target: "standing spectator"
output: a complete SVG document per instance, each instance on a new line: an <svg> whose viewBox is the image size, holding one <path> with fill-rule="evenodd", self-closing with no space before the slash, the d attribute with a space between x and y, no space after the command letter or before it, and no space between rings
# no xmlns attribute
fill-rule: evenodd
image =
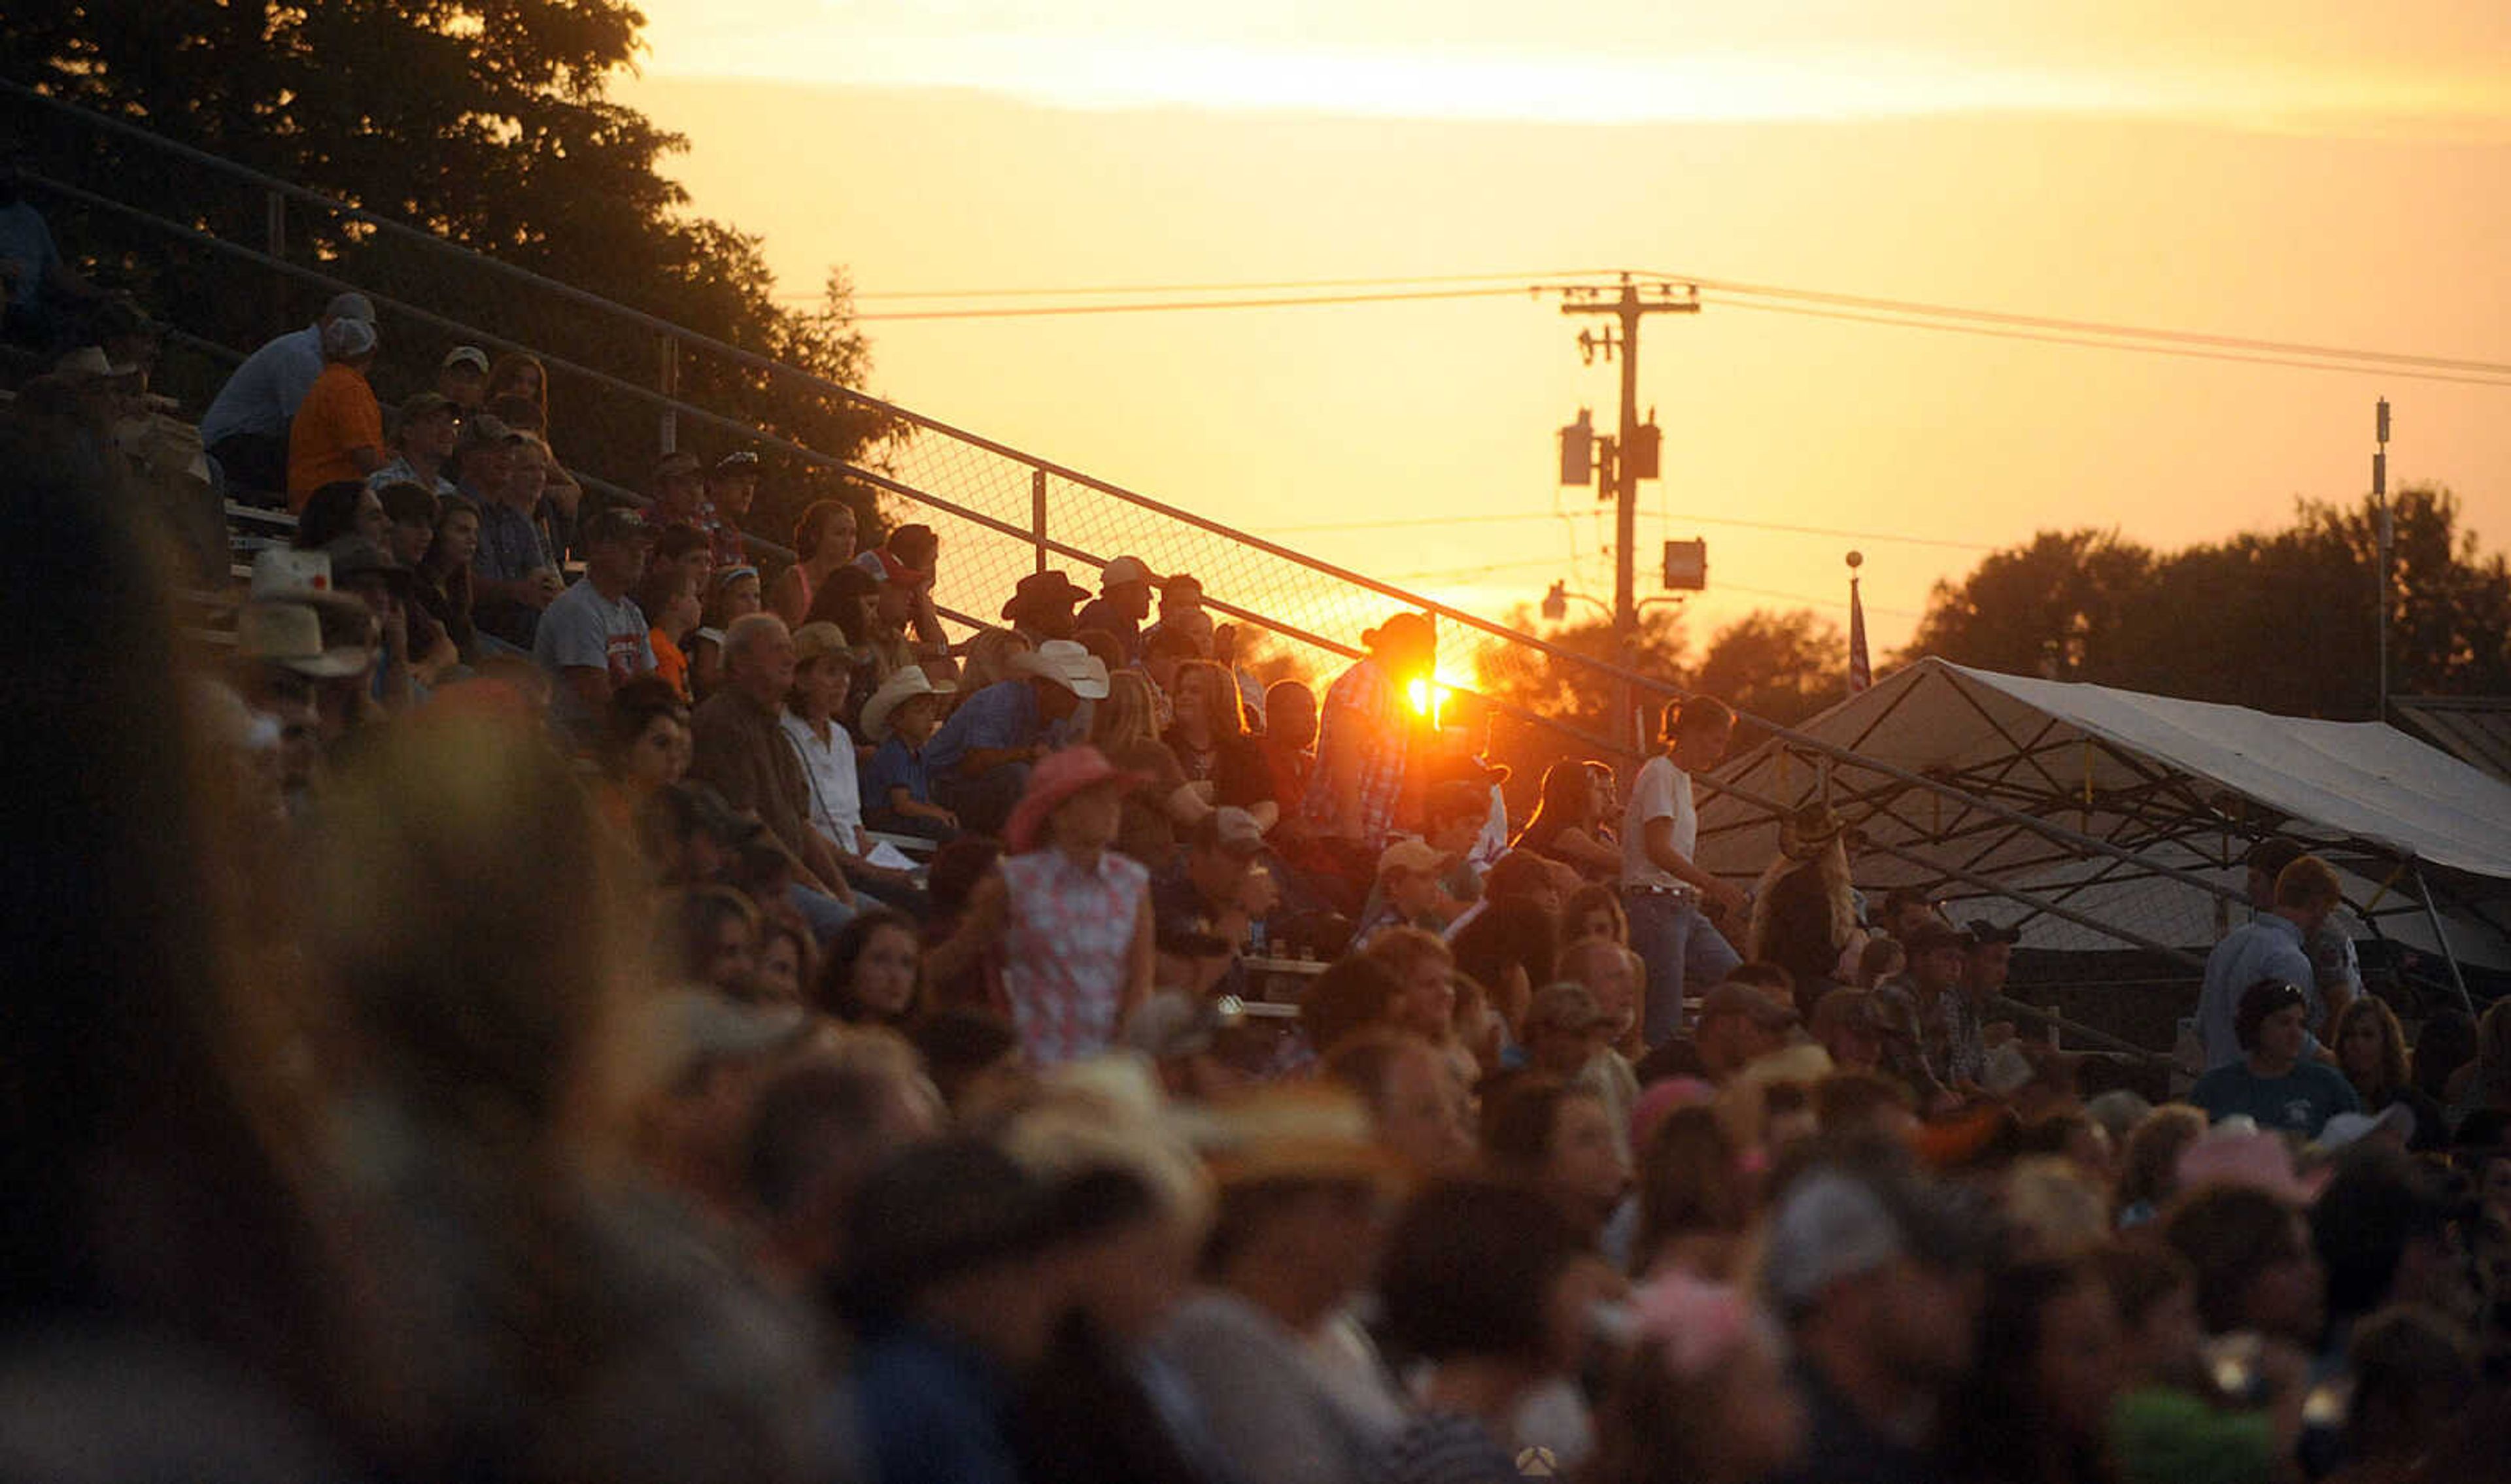
<svg viewBox="0 0 2511 1484"><path fill-rule="evenodd" d="M1123 554L1106 563L1101 575L1101 595L1081 608L1075 627L1080 629L1101 629L1118 638L1128 664L1138 663L1140 657L1142 622L1149 617L1152 601L1153 577L1146 565L1138 557Z"/></svg>
<svg viewBox="0 0 2511 1484"><path fill-rule="evenodd" d="M1761 1279L1794 1343L1796 1383L1805 1400L1809 1425L1805 1450L1796 1466L1777 1477L1792 1484L1916 1484L1941 1477L1942 1408L1971 1367L1980 1304L1979 1266L1986 1245L1973 1221L1945 1196L1899 1169L1818 1165L1793 1181L1768 1220Z"/></svg>
<svg viewBox="0 0 2511 1484"><path fill-rule="evenodd" d="M394 456L368 477L368 482L379 488L390 482L414 481L440 498L457 494L457 487L448 476L451 458L459 438L459 408L437 392L420 392L405 400L399 410L399 425L391 445Z"/></svg>
<svg viewBox="0 0 2511 1484"><path fill-rule="evenodd" d="M464 495L479 500L480 531L473 579L475 620L481 634L512 649L529 653L541 612L565 590L556 555L549 550L534 516L541 483L535 473L518 468L525 462L524 438L483 412L466 420L456 456Z"/></svg>
<svg viewBox="0 0 2511 1484"><path fill-rule="evenodd" d="M605 715L613 689L655 667L648 622L630 595L644 571L652 534L639 514L623 506L603 512L587 525L585 577L551 603L536 625L533 659L554 677L556 718L581 740L589 740L595 726Z"/></svg>
<svg viewBox="0 0 2511 1484"><path fill-rule="evenodd" d="M1428 616L1401 612L1361 636L1367 655L1332 683L1323 704L1317 764L1302 808L1325 855L1318 862L1340 878L1349 906L1360 899L1392 832L1405 784L1409 738L1407 686L1429 678L1436 657L1436 632Z"/></svg>
<svg viewBox="0 0 2511 1484"><path fill-rule="evenodd" d="M861 707L861 741L875 750L859 778L867 820L874 829L945 840L957 830L956 815L935 803L923 747L939 726L942 699L954 691L948 683L937 685L920 666L910 666L893 673Z"/></svg>
<svg viewBox="0 0 2511 1484"><path fill-rule="evenodd" d="M1082 701L1105 701L1109 682L1104 666L1075 642L1054 639L1035 652L1014 655L1007 666L1010 677L965 697L925 747L925 762L934 782L937 801L951 810L967 827L988 833L999 832L1026 786L1028 766L1047 753L1050 729L1073 714Z"/></svg>
<svg viewBox="0 0 2511 1484"><path fill-rule="evenodd" d="M1113 851L1123 791L1133 780L1086 743L1055 753L1031 769L1024 794L1009 819L999 873L980 882L957 935L934 955L937 977L949 978L960 965L987 952L1000 956L1003 987L1032 1064L1044 1067L1097 1054L1111 1044L1122 1021L1150 993L1155 931L1145 867Z"/></svg>
<svg viewBox="0 0 2511 1484"><path fill-rule="evenodd" d="M1417 1388L1422 1409L1386 1446L1377 1476L1389 1484L1449 1484L1519 1477L1517 1413L1537 1387L1573 1378L1587 1357L1587 1313L1618 1284L1576 1229L1531 1190L1490 1181L1457 1181L1430 1188L1406 1208L1390 1232L1376 1285L1386 1339L1428 1366Z"/></svg>
<svg viewBox="0 0 2511 1484"><path fill-rule="evenodd" d="M336 480L364 480L384 464L381 410L366 375L378 348L374 327L367 322L343 318L325 327L320 337L325 365L295 410L290 425L287 492L290 511L301 511L312 490Z"/></svg>
<svg viewBox="0 0 2511 1484"><path fill-rule="evenodd" d="M23 199L20 167L13 158L0 161L0 331L10 342L48 352L79 343L87 333L76 313L97 306L104 295L61 257L43 213Z"/></svg>
<svg viewBox="0 0 2511 1484"><path fill-rule="evenodd" d="M1070 640L1078 628L1072 610L1089 595L1061 570L1051 570L1023 576L1001 609L1001 617L1033 647L1051 640Z"/></svg>
<svg viewBox="0 0 2511 1484"><path fill-rule="evenodd" d="M2211 952L2207 961L2197 1012L2198 1030L2208 1070L2237 1063L2246 1052L2233 1029L2245 991L2262 979L2273 979L2305 989L2309 1024L2320 1024L2325 1006L2310 1000L2316 994L2317 972L2305 946L2341 902L2341 889L2334 871L2316 856L2302 856L2286 866L2277 878L2273 906L2251 923L2232 930Z"/></svg>
<svg viewBox="0 0 2511 1484"><path fill-rule="evenodd" d="M485 397L490 362L486 353L477 346L462 345L450 350L440 363L435 391L464 418L481 409Z"/></svg>
<svg viewBox="0 0 2511 1484"><path fill-rule="evenodd" d="M792 535L796 559L779 574L767 596L767 606L794 628L805 622L819 588L831 574L854 560L858 539L858 518L851 505L838 499L813 502L797 517Z"/></svg>
<svg viewBox="0 0 2511 1484"><path fill-rule="evenodd" d="M1648 966L1643 1033L1651 1046L1680 1032L1686 985L1718 983L1740 960L1719 930L1702 913L1704 904L1730 918L1742 914L1743 894L1693 862L1699 821L1692 795L1691 773L1716 765L1723 757L1735 724L1732 710L1714 698L1699 696L1668 704L1663 715L1664 751L1643 764L1633 785L1622 827L1624 904L1634 948Z"/></svg>
<svg viewBox="0 0 2511 1484"><path fill-rule="evenodd" d="M2244 992L2233 1027L2245 1059L2210 1070L2191 1087L2190 1100L2217 1121L2239 1113L2253 1118L2260 1128L2280 1130L2309 1141L2336 1113L2360 1111L2359 1099L2343 1075L2325 1063L2305 1059L2307 1001L2300 987L2279 980L2261 979Z"/></svg>
<svg viewBox="0 0 2511 1484"><path fill-rule="evenodd" d="M1780 855L1763 875L1751 908L1747 954L1753 960L1776 963L1789 970L1795 981L1799 1012L1809 1018L1812 1008L1828 992L1840 986L1841 964L1863 950L1866 935L1859 927L1842 820L1828 805L1817 801L1799 808L1780 823Z"/></svg>
<svg viewBox="0 0 2511 1484"><path fill-rule="evenodd" d="M748 561L747 535L743 525L754 500L759 476L759 461L755 453L745 449L726 454L707 473L705 497L715 513L717 522L712 533L715 560L718 567L743 565Z"/></svg>
<svg viewBox="0 0 2511 1484"><path fill-rule="evenodd" d="M351 319L372 325L375 311L365 295L346 291L331 298L312 325L278 336L255 350L230 376L204 414L199 428L205 448L232 481L251 491L278 495L288 490L290 421L324 368L323 334L330 324Z"/></svg>
<svg viewBox="0 0 2511 1484"><path fill-rule="evenodd" d="M2364 1112L2378 1113L2394 1103L2406 1103L2416 1123L2409 1147L2417 1151L2439 1152L2448 1148L2449 1123L2443 1106L2413 1085L2402 1026L2386 1002L2368 994L2352 1002L2337 1018L2332 1038L2337 1066L2355 1090Z"/></svg>
<svg viewBox="0 0 2511 1484"><path fill-rule="evenodd" d="M797 862L796 904L822 941L832 936L852 915L853 896L832 849L806 821L807 786L797 758L780 731L779 716L793 680L795 648L791 634L774 615L753 614L737 622L727 633L724 648L724 685L697 708L692 718L693 755L688 777L714 786L733 810L752 810Z"/></svg>
<svg viewBox="0 0 2511 1484"><path fill-rule="evenodd" d="M1536 812L1508 847L1567 864L1584 879L1609 881L1620 875L1623 854L1604 825L1600 796L1587 764L1574 758L1554 761L1542 778Z"/></svg>
<svg viewBox="0 0 2511 1484"><path fill-rule="evenodd" d="M2313 966L2313 1030L2333 1030L2335 1016L2364 991L2357 950L2341 905L2306 935L2303 947ZM2280 836L2261 841L2247 854L2245 891L2256 914L2272 912L2276 905L2276 887L2285 868L2307 853L2299 843Z"/></svg>

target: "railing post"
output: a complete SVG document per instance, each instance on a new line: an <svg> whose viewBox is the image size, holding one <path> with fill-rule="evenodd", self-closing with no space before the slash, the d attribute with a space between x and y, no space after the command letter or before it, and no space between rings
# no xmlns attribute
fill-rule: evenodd
<svg viewBox="0 0 2511 1484"><path fill-rule="evenodd" d="M1047 501L1047 474L1043 469L1033 468L1031 478L1031 498L1032 510L1031 532L1035 554L1035 572L1042 573L1047 570L1048 560Z"/></svg>
<svg viewBox="0 0 2511 1484"><path fill-rule="evenodd" d="M665 335L658 342L659 364L656 390L666 399L676 399L677 368L679 358L679 345L676 337ZM667 401L660 412L659 433L660 454L667 455L676 451L676 409Z"/></svg>

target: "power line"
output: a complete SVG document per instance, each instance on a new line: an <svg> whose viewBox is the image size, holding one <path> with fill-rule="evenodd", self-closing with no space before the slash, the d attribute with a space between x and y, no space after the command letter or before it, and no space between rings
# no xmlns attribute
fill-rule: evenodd
<svg viewBox="0 0 2511 1484"><path fill-rule="evenodd" d="M1248 309L1333 306L1431 300L1449 300L1528 294L1533 290L1521 286L1508 286L1369 293L1325 294L1309 296L1003 308L894 311L853 316L855 322L934 321L977 320Z"/></svg>
<svg viewBox="0 0 2511 1484"><path fill-rule="evenodd" d="M1960 306L1710 279L1684 275L1666 275L1709 290L1758 297L1801 300L1849 308L2062 331L2325 359L2374 361L2511 376L2511 364L2392 352L2363 350L1978 309Z"/></svg>
<svg viewBox="0 0 2511 1484"><path fill-rule="evenodd" d="M1388 288L1426 285L1450 285L1499 282L1526 284L1540 280L1605 277L1610 270L1570 270L1535 273L1490 273L1219 283L1102 285L1070 287L1011 287L931 290L888 290L855 293L856 299L975 299L1008 297L1083 297L1171 293L1263 292L1361 288ZM820 295L795 295L814 299Z"/></svg>
<svg viewBox="0 0 2511 1484"><path fill-rule="evenodd" d="M1660 511L1658 517L1668 525L1680 523L1722 526L1781 533L1986 552L1999 550L1992 544L1877 532L1691 514L1676 516ZM1439 517L1411 517L1257 528L1260 534L1277 535L1412 528L1578 518L1569 512L1494 514Z"/></svg>

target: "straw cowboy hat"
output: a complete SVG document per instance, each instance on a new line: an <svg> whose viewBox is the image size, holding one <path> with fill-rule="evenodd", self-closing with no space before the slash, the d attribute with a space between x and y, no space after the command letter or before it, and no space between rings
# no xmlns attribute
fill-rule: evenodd
<svg viewBox="0 0 2511 1484"><path fill-rule="evenodd" d="M1109 693L1108 673L1103 663L1076 641L1057 639L1041 642L1034 650L1013 656L1006 666L1011 672L1048 680L1073 693L1077 698L1094 701L1106 698Z"/></svg>
<svg viewBox="0 0 2511 1484"><path fill-rule="evenodd" d="M1780 851L1789 858L1798 860L1810 859L1843 832L1844 824L1838 814L1827 804L1817 801L1800 806L1782 820L1780 830Z"/></svg>
<svg viewBox="0 0 2511 1484"><path fill-rule="evenodd" d="M1020 854L1035 848L1040 830L1056 809L1075 795L1093 787L1113 784L1127 789L1143 781L1147 776L1119 769L1097 747L1085 743L1051 753L1031 768L1025 791L1006 821L1005 844L1010 854Z"/></svg>
<svg viewBox="0 0 2511 1484"><path fill-rule="evenodd" d="M913 697L949 695L955 692L956 686L948 681L936 685L921 666L910 665L894 671L864 704L860 717L862 738L867 742L878 742L896 709Z"/></svg>
<svg viewBox="0 0 2511 1484"><path fill-rule="evenodd" d="M1336 1085L1284 1083L1265 1085L1197 1111L1191 1132L1216 1182L1224 1188L1277 1181L1346 1181L1372 1185L1391 1196L1404 1192L1410 1176L1402 1162L1376 1140L1371 1115L1356 1095Z"/></svg>

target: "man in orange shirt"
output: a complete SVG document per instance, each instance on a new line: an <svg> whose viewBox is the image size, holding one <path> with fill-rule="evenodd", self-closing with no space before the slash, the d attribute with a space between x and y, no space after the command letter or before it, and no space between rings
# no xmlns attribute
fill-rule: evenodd
<svg viewBox="0 0 2511 1484"><path fill-rule="evenodd" d="M300 513L312 492L328 482L363 480L382 466L384 457L381 409L366 376L378 345L374 325L363 321L338 318L321 331L325 367L296 410L290 430L288 498L290 510Z"/></svg>

